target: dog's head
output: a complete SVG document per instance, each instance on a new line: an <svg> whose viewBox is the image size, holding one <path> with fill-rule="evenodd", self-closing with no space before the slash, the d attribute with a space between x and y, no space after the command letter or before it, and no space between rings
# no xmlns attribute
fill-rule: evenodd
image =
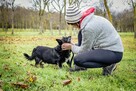
<svg viewBox="0 0 136 91"><path fill-rule="evenodd" d="M56 39L56 40L60 46L61 45L64 43L71 43L71 36L67 36L69 37L62 37L62 39Z"/></svg>

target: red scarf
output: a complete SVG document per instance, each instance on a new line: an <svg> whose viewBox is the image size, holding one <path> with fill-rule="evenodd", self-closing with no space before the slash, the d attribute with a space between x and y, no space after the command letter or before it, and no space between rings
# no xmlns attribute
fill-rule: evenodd
<svg viewBox="0 0 136 91"><path fill-rule="evenodd" d="M82 21L86 16L87 16L95 11L95 9L96 8L92 7L88 9L84 12L83 12L80 22L80 26Z"/></svg>

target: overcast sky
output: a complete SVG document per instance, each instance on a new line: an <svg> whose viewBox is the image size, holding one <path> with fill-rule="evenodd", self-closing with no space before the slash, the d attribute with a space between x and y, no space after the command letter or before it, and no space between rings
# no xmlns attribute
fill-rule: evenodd
<svg viewBox="0 0 136 91"><path fill-rule="evenodd" d="M119 11L123 11L125 9L129 7L128 5L123 3L123 0L113 0L113 4L111 8L111 10ZM21 6L28 8L28 7L32 7L32 2L31 4L32 0L15 0L15 4ZM95 2L98 2L100 0L90 0L91 2L91 6L94 6L95 8ZM90 1L88 0L82 0L85 1Z"/></svg>

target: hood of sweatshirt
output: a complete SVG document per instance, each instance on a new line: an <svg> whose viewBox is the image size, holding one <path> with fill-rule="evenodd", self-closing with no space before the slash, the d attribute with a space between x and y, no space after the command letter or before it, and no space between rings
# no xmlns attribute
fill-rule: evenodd
<svg viewBox="0 0 136 91"><path fill-rule="evenodd" d="M89 21L94 15L95 8L93 7L92 7L88 9L84 12L83 12L80 22L80 27L81 29L85 27L83 26L87 26L86 25Z"/></svg>

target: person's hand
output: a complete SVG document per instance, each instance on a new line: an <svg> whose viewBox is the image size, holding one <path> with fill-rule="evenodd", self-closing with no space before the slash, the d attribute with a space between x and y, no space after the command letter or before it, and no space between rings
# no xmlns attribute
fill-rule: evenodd
<svg viewBox="0 0 136 91"><path fill-rule="evenodd" d="M64 50L71 50L72 44L70 43L63 43L61 47L63 51Z"/></svg>

